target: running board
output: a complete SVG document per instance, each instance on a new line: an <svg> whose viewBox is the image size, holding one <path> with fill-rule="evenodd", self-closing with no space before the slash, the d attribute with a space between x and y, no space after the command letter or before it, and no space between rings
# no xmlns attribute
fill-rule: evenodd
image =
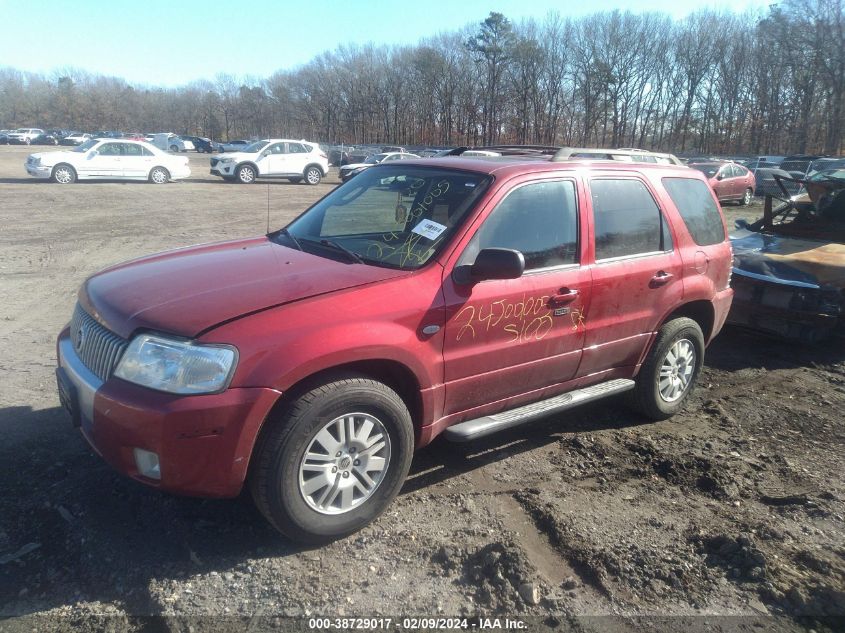
<svg viewBox="0 0 845 633"><path fill-rule="evenodd" d="M496 414L466 421L452 426L444 431L445 438L454 442L468 442L489 435L583 404L609 396L628 391L634 388L635 381L627 379L616 379L577 390Z"/></svg>

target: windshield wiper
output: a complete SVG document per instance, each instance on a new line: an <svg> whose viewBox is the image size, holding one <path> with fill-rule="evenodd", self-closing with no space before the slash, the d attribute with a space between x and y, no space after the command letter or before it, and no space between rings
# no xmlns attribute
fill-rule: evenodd
<svg viewBox="0 0 845 633"><path fill-rule="evenodd" d="M287 228L282 228L278 232L289 238L294 244L298 250L303 251L303 247L299 242Z"/></svg>
<svg viewBox="0 0 845 633"><path fill-rule="evenodd" d="M347 248L336 241L323 238L319 240L319 244L334 249L343 253L349 257L353 262L361 264L365 263L363 258L362 258L355 252Z"/></svg>

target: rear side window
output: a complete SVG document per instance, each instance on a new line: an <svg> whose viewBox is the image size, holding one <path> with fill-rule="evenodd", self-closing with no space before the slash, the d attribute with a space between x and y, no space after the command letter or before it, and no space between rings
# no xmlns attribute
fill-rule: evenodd
<svg viewBox="0 0 845 633"><path fill-rule="evenodd" d="M470 264L481 249L493 247L514 249L523 253L527 270L546 268L577 263L577 205L574 184L570 181L550 181L523 185L510 192L495 208L474 237L461 259L463 263Z"/></svg>
<svg viewBox="0 0 845 633"><path fill-rule="evenodd" d="M599 260L657 252L671 249L671 238L662 218L660 211L649 191L641 181L634 179L597 179L591 181L591 188L595 229L595 259Z"/></svg>
<svg viewBox="0 0 845 633"><path fill-rule="evenodd" d="M709 186L700 180L688 178L664 178L662 182L679 212L691 236L697 245L704 246L720 243L725 240L725 231L721 215L711 193Z"/></svg>

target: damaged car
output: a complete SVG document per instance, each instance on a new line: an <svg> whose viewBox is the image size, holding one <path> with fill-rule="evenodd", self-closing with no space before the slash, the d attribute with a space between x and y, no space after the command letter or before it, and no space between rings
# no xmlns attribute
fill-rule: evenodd
<svg viewBox="0 0 845 633"><path fill-rule="evenodd" d="M775 177L781 193L765 197L763 217L753 223L737 220L737 230L731 235L734 257L732 286L736 295L727 321L762 332L812 343L845 334L845 199L845 170L823 170L803 179ZM788 195L797 183L802 187L801 194Z"/></svg>

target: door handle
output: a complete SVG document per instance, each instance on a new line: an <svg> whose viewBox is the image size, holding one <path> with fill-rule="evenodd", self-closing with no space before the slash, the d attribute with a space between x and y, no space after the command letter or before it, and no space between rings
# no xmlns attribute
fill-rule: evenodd
<svg viewBox="0 0 845 633"><path fill-rule="evenodd" d="M651 279L651 287L658 287L664 285L670 281L674 278L673 274L661 270L654 275Z"/></svg>
<svg viewBox="0 0 845 633"><path fill-rule="evenodd" d="M563 288L559 290L560 294L553 295L549 300L549 305L552 306L565 304L573 301L580 295L579 290L574 289Z"/></svg>

